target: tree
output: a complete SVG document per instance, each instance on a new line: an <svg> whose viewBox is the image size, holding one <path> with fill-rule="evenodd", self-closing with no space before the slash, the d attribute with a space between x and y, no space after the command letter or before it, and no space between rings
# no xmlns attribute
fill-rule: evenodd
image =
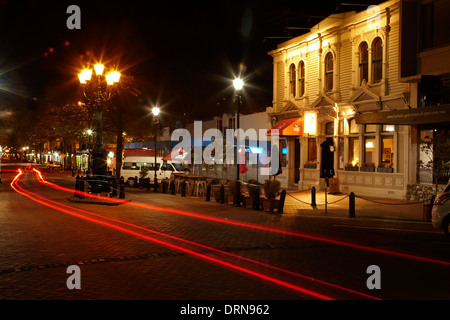
<svg viewBox="0 0 450 320"><path fill-rule="evenodd" d="M89 110L85 105L72 103L59 106L52 104L42 104L35 109L33 113L33 119L26 133L30 145L34 145L37 152L41 154L45 143L49 141L54 141L58 138L61 142L61 153L75 154L75 145L77 141L81 140L90 118ZM64 167L75 167L74 163L74 159L64 159ZM41 155L40 159L43 160Z"/></svg>
<svg viewBox="0 0 450 320"><path fill-rule="evenodd" d="M425 136L420 142L420 151L426 156L427 160L419 160L418 163L419 167L429 170L432 174L432 181L435 186L436 194L438 191L438 185L447 183L449 178L450 166L450 130L439 129L434 132L433 136Z"/></svg>
<svg viewBox="0 0 450 320"><path fill-rule="evenodd" d="M120 177L121 168L123 160L122 158L122 154L124 146L124 134L135 136L142 135L146 131L144 120L146 116L146 110L139 102L140 91L136 87L136 81L132 76L121 76L121 79L116 93L109 102L104 109L104 131L115 136L116 142L116 161L115 176Z"/></svg>

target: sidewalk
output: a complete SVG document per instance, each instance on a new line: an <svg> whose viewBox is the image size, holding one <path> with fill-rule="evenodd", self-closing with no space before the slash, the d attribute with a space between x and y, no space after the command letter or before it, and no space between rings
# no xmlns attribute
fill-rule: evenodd
<svg viewBox="0 0 450 320"><path fill-rule="evenodd" d="M423 202L365 197L360 197L355 193L355 218L389 219L392 220L425 221L423 205ZM326 214L325 211L325 193L321 191L316 192L316 207L311 207L311 191L295 191L291 190L287 192L284 212L289 214L302 215L327 216L350 217L349 202L349 195L345 194L328 194L327 199Z"/></svg>
<svg viewBox="0 0 450 320"><path fill-rule="evenodd" d="M311 190L306 191L287 190L283 215L288 216L340 217L344 217L349 218L349 194L328 194L326 212L325 211L325 193L322 191L316 191L316 207L311 207ZM361 197L355 192L355 218L362 218L396 220L424 222L428 222L424 213L424 207L423 202L365 197ZM73 184L75 188L75 177L72 177L72 172L68 171L44 170L44 179L58 184L58 180L69 186ZM147 195L151 196L154 192L152 189L148 191L144 189L125 187L125 200L130 200L129 192L132 194L139 194L140 197ZM195 197L191 196L183 197L178 193L175 199L186 201L200 202L205 202L205 196L201 197ZM213 195L211 195L211 203L216 203ZM248 208L242 210L253 210Z"/></svg>
<svg viewBox="0 0 450 320"><path fill-rule="evenodd" d="M343 194L331 195L327 194L327 210L325 214L325 192L316 192L316 207L311 206L311 191L300 191L288 190L286 195L283 216L288 217L308 216L321 217L342 217L349 218L349 195ZM423 211L423 202L397 200L391 199L383 199L355 196L355 218L364 218L426 222ZM129 200L130 194L141 197L147 195L151 197L155 193L152 189L148 191L144 189L134 188L125 188L125 198ZM190 202L194 205L200 202L205 203L206 196L199 197L191 196L183 197L179 194L169 196L177 201ZM218 204L212 194L210 200L211 204ZM250 208L242 208L242 210L254 210ZM229 205L222 204L224 207ZM274 213L277 213L275 208Z"/></svg>

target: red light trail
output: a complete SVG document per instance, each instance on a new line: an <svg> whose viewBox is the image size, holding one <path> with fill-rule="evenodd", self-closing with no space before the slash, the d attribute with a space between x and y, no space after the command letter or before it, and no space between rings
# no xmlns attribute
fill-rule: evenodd
<svg viewBox="0 0 450 320"><path fill-rule="evenodd" d="M108 222L93 218L80 214L74 212L74 210L131 226L161 235L213 250L219 252L224 253L226 252L209 247L197 244L193 242L167 235L141 227L137 226L121 221L109 218L86 211L58 203L35 194L27 191L17 185L17 181L23 173L19 168L19 173L16 175L11 183L11 187L17 192L36 202L61 212L92 222L126 233L142 239L156 243L174 250L188 254L207 261L222 265L247 274L288 288L323 300L334 300L333 298L279 279L269 276L260 273L219 259L208 256L204 254L163 241L157 239ZM333 285L334 287L350 291L357 294L362 294L355 291ZM229 254L229 255L243 259L240 256ZM250 259L245 260L257 263L259 263ZM258 264L273 267L262 263ZM366 295L365 296L377 299L377 298ZM284 271L283 269L276 268L279 270ZM57 203L58 206L51 204ZM319 281L314 279L310 278L312 280ZM291 274L296 274L292 272Z"/></svg>
<svg viewBox="0 0 450 320"><path fill-rule="evenodd" d="M126 222L110 218L97 214L59 203L42 197L34 193L27 191L20 187L16 185L16 187L22 191L21 194L26 193L25 196L29 197L29 195L39 198L45 203L51 202L61 207L63 207L100 218L111 221L156 234L162 236L189 244L226 255L231 257L236 258L262 266L278 271L301 278L335 288L349 292L360 296L364 296L368 298L375 299L379 299L379 298L356 291L343 287L332 284L327 282L303 275L287 270L270 265L257 261L233 254L217 249L173 236L165 234ZM37 172L41 178L40 173L37 170ZM43 203L39 201L39 203ZM53 205L52 208L57 209L53 207Z"/></svg>
<svg viewBox="0 0 450 320"><path fill-rule="evenodd" d="M135 206L147 209L162 211L208 220L237 226L272 232L298 237L310 240L328 243L340 246L344 246L362 250L414 260L429 263L447 266L450 266L450 262L429 258L412 255L398 252L356 244L333 239L325 238L307 234L286 230L267 227L259 225L251 224L228 219L227 220L213 217L189 211L172 208L163 207L134 202L130 202L118 199L103 197L82 192L76 191L79 194L103 200ZM40 171L36 169L33 169L36 173L39 182L46 184L53 188L72 193L74 193L74 190L62 187L44 180Z"/></svg>

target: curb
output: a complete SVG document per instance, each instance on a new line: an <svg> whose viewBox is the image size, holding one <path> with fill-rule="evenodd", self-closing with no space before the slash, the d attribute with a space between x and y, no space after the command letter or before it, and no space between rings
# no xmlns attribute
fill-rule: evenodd
<svg viewBox="0 0 450 320"><path fill-rule="evenodd" d="M99 200L84 198L86 199L82 199L74 197L69 197L68 200L69 201L73 203L77 203L94 204L103 205L116 206L122 203L117 202L112 202ZM131 200L122 200L125 202L131 202Z"/></svg>

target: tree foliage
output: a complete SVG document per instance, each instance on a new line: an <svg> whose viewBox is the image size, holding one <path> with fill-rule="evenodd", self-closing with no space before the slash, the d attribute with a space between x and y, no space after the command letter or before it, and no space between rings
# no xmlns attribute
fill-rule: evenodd
<svg viewBox="0 0 450 320"><path fill-rule="evenodd" d="M435 131L433 136L425 136L420 142L420 151L428 158L424 161L419 159L418 163L419 167L429 170L432 174L433 182L436 186L436 191L438 188L438 184L442 183L446 183L449 178L450 166L450 131L441 129Z"/></svg>

